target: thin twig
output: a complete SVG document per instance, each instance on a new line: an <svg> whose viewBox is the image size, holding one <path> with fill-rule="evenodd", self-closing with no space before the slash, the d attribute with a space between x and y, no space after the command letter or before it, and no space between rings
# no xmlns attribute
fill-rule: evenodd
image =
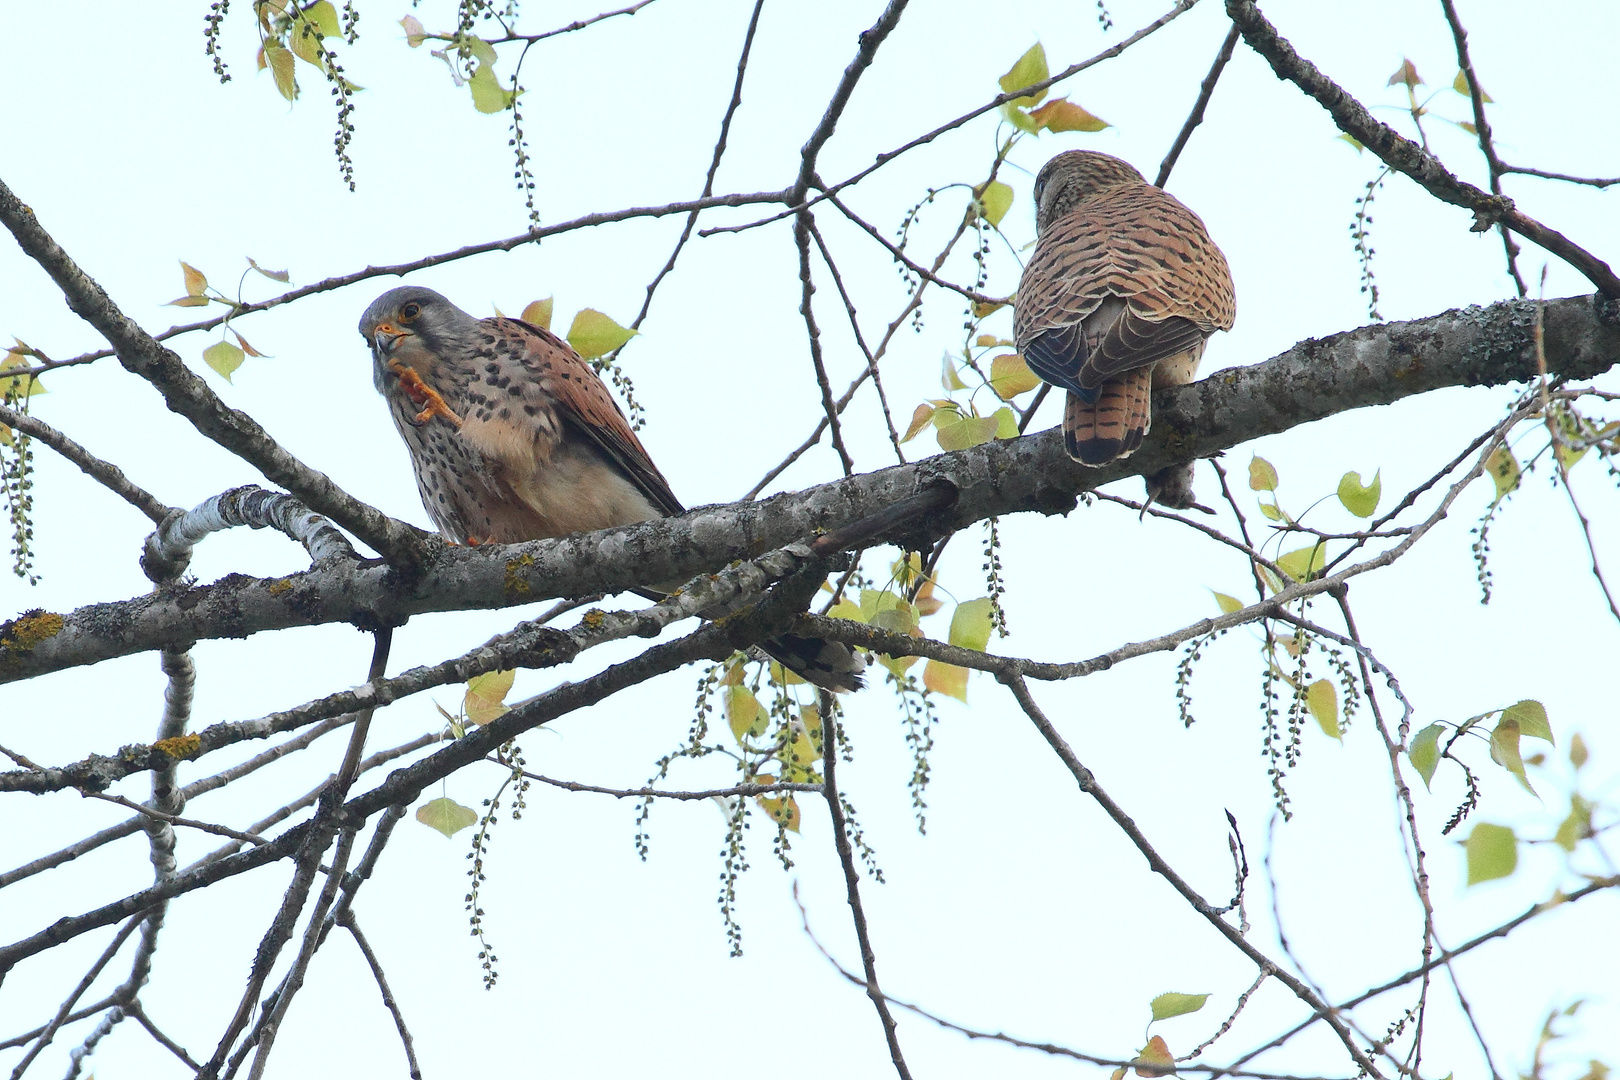
<svg viewBox="0 0 1620 1080"><path fill-rule="evenodd" d="M832 444L838 455L846 477L855 474L854 463L844 443L838 409L833 397L823 358L819 329L814 316L812 299L815 291L811 273L810 246L810 226L812 219L807 211L796 217L794 237L798 258L801 293L800 313L805 322L811 359L822 402L824 415L830 427Z"/></svg>
<svg viewBox="0 0 1620 1080"><path fill-rule="evenodd" d="M823 718L822 734L823 794L827 802L835 844L843 870L847 894L862 959L866 992L881 1020L892 1063L900 1080L911 1080L897 1036L896 1024L878 982L873 949L859 891L859 876L836 781L838 726L831 693L823 690L820 695L820 714Z"/></svg>
<svg viewBox="0 0 1620 1080"><path fill-rule="evenodd" d="M414 1052L413 1042L398 1004L391 991L377 956L359 927L351 909L345 909L337 920L338 924L348 930L371 970L380 991L383 1002L394 1021L407 1058L408 1074L413 1080L421 1080L422 1073Z"/></svg>
<svg viewBox="0 0 1620 1080"><path fill-rule="evenodd" d="M1508 174L1518 174L1594 187L1601 189L1620 184L1620 177L1610 178L1588 178L1524 167L1510 165L1503 163L1501 167L1502 172Z"/></svg>
<svg viewBox="0 0 1620 1080"><path fill-rule="evenodd" d="M1235 25L1229 31L1206 78L1201 85L1199 97L1168 153L1162 162L1153 186L1163 189L1173 168L1195 129L1203 121L1206 108L1224 68L1231 58L1241 34Z"/></svg>
<svg viewBox="0 0 1620 1080"><path fill-rule="evenodd" d="M118 467L95 456L69 437L34 416L0 405L0 422L46 444L77 466L85 473L139 510L155 523L161 523L173 510L142 488L130 481ZM13 372L7 371L5 376L10 377Z"/></svg>

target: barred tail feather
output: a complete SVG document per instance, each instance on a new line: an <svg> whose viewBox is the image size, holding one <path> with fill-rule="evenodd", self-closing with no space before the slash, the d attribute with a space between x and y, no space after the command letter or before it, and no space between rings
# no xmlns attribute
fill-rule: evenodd
<svg viewBox="0 0 1620 1080"><path fill-rule="evenodd" d="M1084 465L1099 466L1129 455L1140 446L1150 426L1151 366L1133 370L1103 384L1098 390L1095 402L1088 403L1075 394L1069 393L1063 421L1065 448L1070 457Z"/></svg>

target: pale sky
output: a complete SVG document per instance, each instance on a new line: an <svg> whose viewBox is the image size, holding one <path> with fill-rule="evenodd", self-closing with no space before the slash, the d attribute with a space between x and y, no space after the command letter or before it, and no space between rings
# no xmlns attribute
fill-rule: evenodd
<svg viewBox="0 0 1620 1080"><path fill-rule="evenodd" d="M468 843L405 820L355 905L410 1024L425 1075L692 1076L783 1068L892 1076L877 1016L804 937L789 889L796 882L819 940L852 970L860 967L825 811L813 796L784 873L764 817L754 817L739 904L746 956L731 960L715 901L725 825L712 803L659 804L647 863L636 858L633 802L534 788L522 819L496 828L482 904L502 975L486 993L462 908ZM504 116L481 116L426 49L408 50L396 21L409 7L363 3L360 43L338 50L357 95L353 195L338 180L326 87L303 65L304 98L291 108L254 67L255 27L246 3L225 22L226 87L203 56L202 6L97 3L14 7L1 48L14 104L0 112L1 177L132 318L154 332L200 314L175 307L184 259L231 293L248 257L307 282L523 232ZM1151 997L1168 990L1214 995L1202 1013L1153 1025L1179 1055L1211 1035L1254 976L1249 963L1182 903L1083 794L1003 689L980 674L966 706L940 701L926 838L917 834L905 781L912 771L893 694L880 684L847 701L856 761L839 772L887 880L862 884L884 989L965 1026L1127 1058L1141 1046ZM1236 815L1249 853L1252 941L1280 958L1261 858L1271 849L1283 927L1311 979L1339 1000L1412 968L1422 939L1382 743L1364 711L1339 745L1312 729L1289 785L1296 817L1268 838L1271 796L1260 753L1258 630L1242 628L1208 650L1193 678L1195 726L1177 718L1172 653L1034 692L1077 753L1183 876L1217 904L1232 890L1224 810ZM1468 532L1491 498L1482 480L1408 558L1352 587L1360 629L1417 707L1414 728L1539 698L1559 739L1531 797L1473 745L1484 801L1473 817L1546 839L1568 810L1567 737L1581 731L1592 753L1581 791L1613 801L1620 759L1610 675L1619 631L1594 584L1575 516L1540 470L1491 529L1495 598L1481 607ZM1377 163L1337 140L1330 120L1241 43L1167 188L1201 215L1233 265L1239 321L1209 344L1204 372L1245 364L1368 321L1347 226ZM623 360L649 413L647 448L688 505L735 500L811 431L818 416L789 224L692 243ZM751 4L660 0L638 13L537 44L525 62L523 107L544 222L699 194ZM1073 661L1215 613L1211 589L1248 596L1244 559L1182 526L1102 504L1061 517L1002 521L1011 654ZM258 350L227 385L198 359L218 331L170 341L222 397L353 494L407 521L429 525L353 326L364 307L398 280L380 277L240 321ZM1157 1L1109 0L1115 28L1104 34L1090 4L914 2L862 81L819 167L829 182L995 95L997 78L1037 39L1058 70L1164 13ZM1464 0L1460 7L1505 160L1585 176L1620 175L1604 111L1620 94L1612 52L1620 11L1567 0L1537 8ZM1526 1068L1546 1013L1587 997L1564 1054L1577 1063L1620 1051L1614 896L1602 893L1472 953L1456 970L1503 1074ZM1083 146L1127 158L1151 177L1183 121L1228 25L1218 0L1206 0L1151 38L1057 89L1114 126L1023 141L1002 174L1018 197L1003 226L1015 248L1032 239L1031 174L1055 151ZM1296 513L1333 492L1344 471L1381 472L1387 507L1502 415L1512 389L1453 390L1334 418L1229 451L1225 463L1240 486L1252 452L1277 464L1282 503ZM717 191L779 189L879 4L767 2ZM1436 153L1469 181L1485 183L1472 137L1438 118L1468 119L1441 6L1386 0L1331 6L1279 0L1263 9L1302 53L1408 135L1389 76L1407 56L1436 93L1426 127ZM479 316L555 294L559 330L586 305L629 323L682 225L676 217L585 230L411 275ZM33 410L175 506L263 478L202 438L111 359L51 375ZM277 865L172 904L145 1003L152 1018L201 1061L213 1052L289 870ZM37 446L38 587L0 578L0 616L140 596L142 517ZM1392 176L1374 204L1381 314L1404 320L1512 295L1497 237L1468 232L1469 215ZM0 743L52 765L151 738L163 701L157 657L144 654L6 687ZM198 644L195 726L259 716L362 681L371 640L346 626ZM524 737L530 767L557 778L634 788L685 738L698 669L682 670ZM399 1040L352 941L325 945L277 1043L267 1075L402 1076ZM1417 795L1442 943L1453 946L1582 881L1550 843L1523 848L1515 876L1467 889L1461 847L1438 833L1463 793L1454 768ZM146 846L135 837L0 893L6 942L149 883ZM848 201L888 236L927 187L982 179L998 128L987 115L875 174ZM103 345L11 242L0 245L0 330L61 358ZM902 1013L899 1034L915 1077L1068 1076L1091 1066L966 1038ZM68 793L4 803L3 870L123 819L125 811ZM920 333L898 333L882 370L898 423L939 390L939 355L960 345L960 304L936 293ZM1620 249L1619 194L1518 177L1507 188L1526 212L1611 260ZM43 1022L111 935L103 930L16 968L0 989L0 1039ZM325 778L343 750L332 740L187 809L239 828ZM829 209L817 216L875 341L906 299L883 251ZM539 609L418 617L396 633L390 673L460 653ZM205 541L191 567L200 581L303 570L304 553L280 535L237 530ZM1436 979L1422 1075L1489 1075L1444 979ZM1269 982L1204 1061L1226 1062L1306 1015L1285 988ZM101 1078L185 1076L174 1058L126 1021L88 1064ZM1614 482L1590 462L1574 478L1612 581L1620 574ZM815 298L835 391L863 367L830 279ZM1321 1024L1258 1068L1347 1076L1344 1054ZM859 469L893 463L869 388L850 406L845 429ZM370 746L389 746L439 726L432 703L416 697L377 714ZM985 593L976 528L946 556L941 591L963 601ZM1554 297L1591 292L1576 272L1527 244L1520 265ZM575 671L519 673L516 698L632 654L638 642L593 651ZM930 257L962 213L958 192L924 211L916 251ZM441 792L476 808L501 779L492 765L455 774ZM520 29L531 34L597 13L598 7L526 4ZM790 491L839 475L825 444L777 479ZM675 771L671 786L697 789L734 782L714 757ZM62 1032L30 1074L60 1073L89 1023ZM1379 1034L1414 998L1398 992L1355 1013ZM1018 265L996 244L988 292L1011 291ZM413 11L431 31L453 25L453 5L429 0ZM188 782L239 759L226 752L180 772ZM182 863L212 849L217 838L182 834ZM1313 521L1350 530L1356 519L1327 504ZM746 209L705 214L700 227L752 220ZM243 297L263 300L281 287L250 279ZM912 459L935 451L926 433L905 447ZM89 998L124 977L120 958ZM114 789L143 800L144 777Z"/></svg>

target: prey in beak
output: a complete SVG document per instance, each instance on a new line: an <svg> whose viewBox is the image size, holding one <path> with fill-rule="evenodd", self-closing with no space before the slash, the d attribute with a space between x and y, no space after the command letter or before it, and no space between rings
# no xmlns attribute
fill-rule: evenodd
<svg viewBox="0 0 1620 1080"><path fill-rule="evenodd" d="M423 408L411 419L415 426L423 426L436 416L443 417L459 429L464 420L451 409L440 394L423 380L417 372L394 354L405 339L415 336L412 331L400 329L389 322L382 322L375 329L371 338L378 357L384 361L384 368L398 378L401 387L412 402Z"/></svg>

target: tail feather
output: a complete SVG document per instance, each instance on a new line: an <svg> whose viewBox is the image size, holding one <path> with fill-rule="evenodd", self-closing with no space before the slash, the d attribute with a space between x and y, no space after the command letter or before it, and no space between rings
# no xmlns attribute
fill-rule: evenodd
<svg viewBox="0 0 1620 1080"><path fill-rule="evenodd" d="M1151 425L1150 404L1152 370L1151 366L1131 370L1097 388L1096 401L1088 403L1072 392L1068 396L1063 422L1065 448L1070 457L1083 464L1098 466L1129 455L1140 446Z"/></svg>
<svg viewBox="0 0 1620 1080"><path fill-rule="evenodd" d="M761 643L760 647L763 652L780 663L788 670L820 688L837 691L853 691L863 688L864 658L849 647L841 643L793 634L783 634Z"/></svg>

